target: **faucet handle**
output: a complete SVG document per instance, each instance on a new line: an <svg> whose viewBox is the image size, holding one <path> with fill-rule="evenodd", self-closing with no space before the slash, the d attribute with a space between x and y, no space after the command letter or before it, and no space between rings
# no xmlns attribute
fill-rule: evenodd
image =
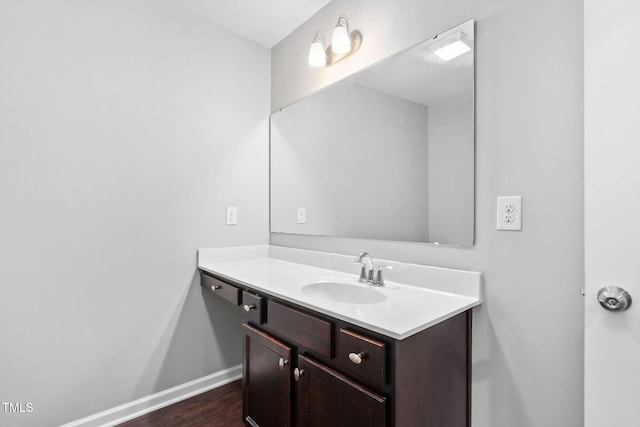
<svg viewBox="0 0 640 427"><path fill-rule="evenodd" d="M358 280L360 282L366 282L367 280L366 264L364 262L360 262L361 266L361 269L360 276ZM355 260L354 263L356 262Z"/></svg>
<svg viewBox="0 0 640 427"><path fill-rule="evenodd" d="M373 283L378 286L383 286L385 285L384 281L383 272L384 269L389 269L389 270L393 269L393 267L389 265L380 265L377 270L376 278L375 279Z"/></svg>

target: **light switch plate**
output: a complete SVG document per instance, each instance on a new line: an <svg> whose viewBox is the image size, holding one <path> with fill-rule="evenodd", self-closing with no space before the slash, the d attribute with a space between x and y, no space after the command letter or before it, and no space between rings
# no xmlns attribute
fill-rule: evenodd
<svg viewBox="0 0 640 427"><path fill-rule="evenodd" d="M297 215L298 221L297 219L298 224L305 224L306 222L306 208L298 208L297 211Z"/></svg>
<svg viewBox="0 0 640 427"><path fill-rule="evenodd" d="M226 207L226 225L237 225L237 207Z"/></svg>
<svg viewBox="0 0 640 427"><path fill-rule="evenodd" d="M497 230L522 231L522 196L502 196L497 198Z"/></svg>

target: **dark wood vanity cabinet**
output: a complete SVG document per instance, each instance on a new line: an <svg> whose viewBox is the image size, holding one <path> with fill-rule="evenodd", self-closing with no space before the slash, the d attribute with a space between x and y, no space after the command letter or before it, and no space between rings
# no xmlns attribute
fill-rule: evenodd
<svg viewBox="0 0 640 427"><path fill-rule="evenodd" d="M216 295L236 305L240 305L241 301L241 289L235 286L210 275L205 274L201 274L201 285L206 291Z"/></svg>
<svg viewBox="0 0 640 427"><path fill-rule="evenodd" d="M247 324L243 324L245 337L244 350L243 377L243 418L246 425L265 427L291 427L291 370L290 366L291 348L263 332Z"/></svg>
<svg viewBox="0 0 640 427"><path fill-rule="evenodd" d="M470 427L470 347L471 311L464 312L401 340L396 340L358 326L228 282L240 291L240 296L255 306L248 311L243 327L245 338L243 377L243 420L246 426L272 427ZM244 310L245 301L239 303Z"/></svg>
<svg viewBox="0 0 640 427"><path fill-rule="evenodd" d="M322 364L302 355L297 356L297 393L296 416L297 426L304 427L347 426L374 427L386 427L386 398L371 391Z"/></svg>
<svg viewBox="0 0 640 427"><path fill-rule="evenodd" d="M290 427L292 418L296 420L294 425L307 427L346 426L381 427L386 426L385 407L385 398L370 391L332 369L301 354L297 355L296 369L292 369L290 363L292 355L290 347L251 325L243 324L245 339L245 346L243 370L243 418L246 425L265 427ZM295 380L291 382L292 372Z"/></svg>

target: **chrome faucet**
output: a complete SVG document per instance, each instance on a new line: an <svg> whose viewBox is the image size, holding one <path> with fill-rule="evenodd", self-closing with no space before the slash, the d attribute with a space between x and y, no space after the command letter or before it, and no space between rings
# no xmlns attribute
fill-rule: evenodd
<svg viewBox="0 0 640 427"><path fill-rule="evenodd" d="M371 256L368 252L362 252L354 261L354 263L361 263L361 272L358 281L364 283L373 281L373 273L374 267L373 260Z"/></svg>
<svg viewBox="0 0 640 427"><path fill-rule="evenodd" d="M370 254L366 252L362 252L354 261L356 263L360 263L362 267L361 270L360 276L358 280L359 282L368 283L375 286L385 286L383 274L383 269L392 269L392 267L387 265L382 265L378 267L377 272L374 279L374 269L375 271L373 260Z"/></svg>

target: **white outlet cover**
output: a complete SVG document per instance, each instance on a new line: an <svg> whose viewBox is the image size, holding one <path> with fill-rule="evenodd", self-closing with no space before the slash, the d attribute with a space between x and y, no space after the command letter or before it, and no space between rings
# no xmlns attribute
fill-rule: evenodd
<svg viewBox="0 0 640 427"><path fill-rule="evenodd" d="M497 198L497 230L522 231L522 196L501 196Z"/></svg>

